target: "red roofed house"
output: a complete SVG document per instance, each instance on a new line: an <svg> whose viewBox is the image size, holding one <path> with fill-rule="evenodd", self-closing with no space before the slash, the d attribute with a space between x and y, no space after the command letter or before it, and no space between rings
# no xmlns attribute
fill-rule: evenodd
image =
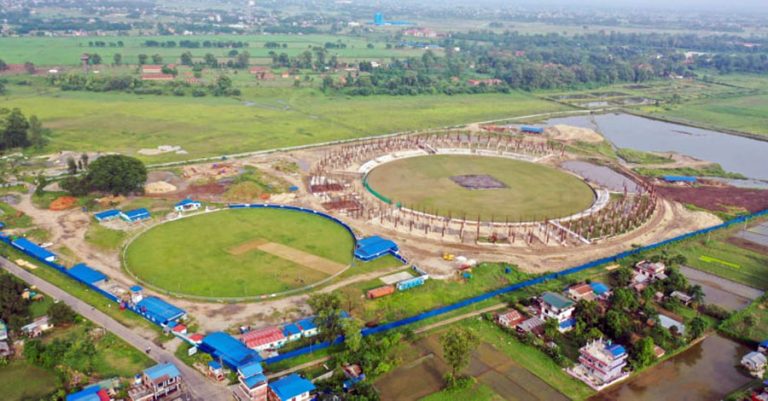
<svg viewBox="0 0 768 401"><path fill-rule="evenodd" d="M525 320L525 318L519 311L512 309L498 315L497 320L500 325L509 328L515 328L517 325Z"/></svg>
<svg viewBox="0 0 768 401"><path fill-rule="evenodd" d="M175 76L171 74L155 73L151 74L143 74L142 76L142 80L145 81L169 81L174 80Z"/></svg>
<svg viewBox="0 0 768 401"><path fill-rule="evenodd" d="M173 333L182 334L186 334L187 332L187 328L185 325L181 324L178 324L172 329Z"/></svg>
<svg viewBox="0 0 768 401"><path fill-rule="evenodd" d="M201 344L204 337L202 334L196 333L189 336L188 337L190 340L196 344Z"/></svg>
<svg viewBox="0 0 768 401"><path fill-rule="evenodd" d="M593 289L589 284L585 283L581 283L570 286L567 291L567 296L575 301L585 300L587 301L595 299L595 295Z"/></svg>
<svg viewBox="0 0 768 401"><path fill-rule="evenodd" d="M142 68L142 74L161 74L163 69L163 65L143 65Z"/></svg>
<svg viewBox="0 0 768 401"><path fill-rule="evenodd" d="M281 328L277 327L269 327L261 329L254 330L244 334L241 338L241 341L249 348L259 351L270 349L274 349L282 347L287 341L287 340Z"/></svg>
<svg viewBox="0 0 768 401"><path fill-rule="evenodd" d="M487 79L477 80L471 79L473 80L468 80L468 84L471 86L475 87L483 85L488 86L495 86L500 85L504 82L503 81L499 79Z"/></svg>

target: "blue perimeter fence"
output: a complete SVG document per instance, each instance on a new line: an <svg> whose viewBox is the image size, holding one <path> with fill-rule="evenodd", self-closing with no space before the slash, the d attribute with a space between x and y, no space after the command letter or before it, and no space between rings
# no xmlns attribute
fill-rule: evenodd
<svg viewBox="0 0 768 401"><path fill-rule="evenodd" d="M378 334L451 312L467 306L482 302L500 295L512 292L594 268L605 264L610 263L641 253L649 251L694 237L745 222L751 219L768 215L768 209L748 215L738 217L718 225L685 234L649 245L629 250L607 257L596 260L571 268L518 283L492 291L448 305L406 318L370 328L366 328L361 331L363 336ZM328 348L333 345L342 343L345 339L341 336L334 340L316 344L306 347L297 349L265 360L266 365L275 363Z"/></svg>

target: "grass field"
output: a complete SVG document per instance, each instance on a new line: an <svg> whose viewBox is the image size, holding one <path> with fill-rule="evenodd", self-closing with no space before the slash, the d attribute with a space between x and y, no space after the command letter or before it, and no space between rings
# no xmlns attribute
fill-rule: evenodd
<svg viewBox="0 0 768 401"><path fill-rule="evenodd" d="M179 63L180 55L189 50L195 59L202 59L206 53L211 53L221 61L227 61L230 48L204 48L190 49L178 47L147 47L143 45L146 40L154 40L159 42L187 40L196 41L241 41L250 44L247 48L234 50L249 52L253 61L265 64L271 63L270 49L263 47L266 42L286 43L287 47L273 50L278 54L284 52L291 56L295 56L313 46L323 47L326 42L336 43L340 41L348 46L344 49L329 49L328 57L335 55L342 60L371 59L387 59L422 55L423 49L387 49L384 42L357 37L337 35L198 35L181 37L156 36L84 37L62 37L52 38L46 37L0 38L0 53L5 62L19 64L30 61L37 65L80 66L80 56L84 53L98 53L106 64L112 63L114 53L121 53L124 64L138 64L138 54L157 55L163 56L163 63ZM88 47L91 41L124 42L124 47ZM374 49L367 48L368 43L374 43Z"/></svg>
<svg viewBox="0 0 768 401"><path fill-rule="evenodd" d="M468 400L479 401L503 401L503 398L486 385L476 383L476 384L465 389L451 390L444 390L421 399L421 401L464 401Z"/></svg>
<svg viewBox="0 0 768 401"><path fill-rule="evenodd" d="M85 240L100 249L109 251L118 249L126 238L127 234L125 231L115 230L107 228L100 224L96 223L91 223L85 235Z"/></svg>
<svg viewBox="0 0 768 401"><path fill-rule="evenodd" d="M661 111L655 114L662 117L670 117L675 120L688 121L696 124L731 130L763 135L768 135L768 94L759 94L755 95L730 97L716 97L690 102L683 106Z"/></svg>
<svg viewBox="0 0 768 401"><path fill-rule="evenodd" d="M37 400L55 390L56 377L54 373L32 365L23 360L12 361L9 365L0 368L0 389L2 389L2 399L8 401L18 401Z"/></svg>
<svg viewBox="0 0 768 401"><path fill-rule="evenodd" d="M475 219L480 215L481 219L489 220L493 217L496 221L513 220L537 220L567 216L587 209L594 200L594 192L578 178L544 165L501 158L439 155L435 156L409 158L387 163L373 170L368 177L369 184L377 192L406 207L442 215L457 217L465 216L469 219ZM451 177L460 175L488 175L505 184L507 188L481 190L465 188L452 181Z"/></svg>
<svg viewBox="0 0 768 401"><path fill-rule="evenodd" d="M674 247L674 251L684 255L687 259L686 264L691 267L714 274L739 283L763 290L768 289L768 255L739 247L725 241L726 236L716 233L709 241L704 237L685 242Z"/></svg>
<svg viewBox="0 0 768 401"><path fill-rule="evenodd" d="M91 151L111 151L134 155L149 163L153 163L354 138L411 130L446 126L493 119L565 110L564 106L538 99L527 93L446 96L442 95L350 97L326 95L315 89L246 88L241 98L147 96L119 93L65 92L45 87L8 85L9 95L2 99L3 107L20 107L26 115L37 115L53 133L46 152L62 150ZM180 145L189 153L185 155L165 154L158 156L143 156L136 154L139 149L156 147L160 145Z"/></svg>
<svg viewBox="0 0 768 401"><path fill-rule="evenodd" d="M720 329L733 336L742 340L756 342L761 342L768 338L768 297L764 296L756 300L746 308L733 314L730 318L723 322Z"/></svg>
<svg viewBox="0 0 768 401"><path fill-rule="evenodd" d="M351 262L354 240L343 227L327 219L299 212L271 209L245 209L224 211L192 217L160 225L151 229L134 240L125 251L125 263L131 272L149 284L178 294L211 297L243 297L269 294L302 287L328 277L325 273L303 266L296 261L253 247L245 252L233 252L241 246L255 240L280 244L345 266Z"/></svg>

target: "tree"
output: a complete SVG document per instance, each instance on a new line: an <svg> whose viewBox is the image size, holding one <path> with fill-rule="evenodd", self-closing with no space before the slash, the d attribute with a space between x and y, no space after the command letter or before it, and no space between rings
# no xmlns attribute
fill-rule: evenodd
<svg viewBox="0 0 768 401"><path fill-rule="evenodd" d="M30 144L37 150L41 150L44 148L48 141L47 137L50 135L50 130L43 127L39 119L35 115L31 115L29 119L29 128L28 132L29 140Z"/></svg>
<svg viewBox="0 0 768 401"><path fill-rule="evenodd" d="M7 63L4 60L0 59L0 71L3 71L8 69Z"/></svg>
<svg viewBox="0 0 768 401"><path fill-rule="evenodd" d="M545 332L546 337L552 340L556 338L559 334L559 323L557 319L550 318L546 320L545 325L544 334Z"/></svg>
<svg viewBox="0 0 768 401"><path fill-rule="evenodd" d="M703 303L705 294L704 293L703 289L700 285L696 284L696 285L691 286L689 290L689 295L691 295L692 299L695 304L700 305Z"/></svg>
<svg viewBox="0 0 768 401"><path fill-rule="evenodd" d="M635 343L632 361L634 369L639 369L650 365L655 359L655 345L652 337L647 336Z"/></svg>
<svg viewBox="0 0 768 401"><path fill-rule="evenodd" d="M87 168L89 163L89 157L87 153L82 153L80 157L80 161L81 161L84 168Z"/></svg>
<svg viewBox="0 0 768 401"><path fill-rule="evenodd" d="M93 65L100 65L102 62L102 58L98 53L94 53L89 55L89 63Z"/></svg>
<svg viewBox="0 0 768 401"><path fill-rule="evenodd" d="M600 318L600 308L596 301L590 301L580 300L576 305L575 310L575 314L578 319L584 322L587 326L591 326L596 325Z"/></svg>
<svg viewBox="0 0 768 401"><path fill-rule="evenodd" d="M192 66L193 64L193 58L191 52L188 51L183 53L182 52L180 60L182 65L188 66Z"/></svg>
<svg viewBox="0 0 768 401"><path fill-rule="evenodd" d="M159 54L155 54L151 56L153 64L162 64L163 60L162 56L159 55Z"/></svg>
<svg viewBox="0 0 768 401"><path fill-rule="evenodd" d="M211 68L217 68L218 66L218 61L214 55L210 53L206 53L204 57L204 64L210 67Z"/></svg>
<svg viewBox="0 0 768 401"><path fill-rule="evenodd" d="M24 65L25 71L29 74L35 74L36 72L36 67L34 64L34 63L28 61L24 63Z"/></svg>
<svg viewBox="0 0 768 401"><path fill-rule="evenodd" d="M24 290L24 284L11 276L4 274L0 276L0 319L6 321L12 330L15 330L22 326L29 316L28 301L20 297Z"/></svg>
<svg viewBox="0 0 768 401"><path fill-rule="evenodd" d="M86 178L89 188L92 190L100 191L117 195L143 191L143 187L147 179L147 170L143 163L139 160L130 156L118 155L108 155L99 158L90 164Z"/></svg>
<svg viewBox="0 0 768 401"><path fill-rule="evenodd" d="M122 64L122 55L119 53L115 53L113 56L113 63L118 66Z"/></svg>
<svg viewBox="0 0 768 401"><path fill-rule="evenodd" d="M447 363L451 370L446 376L449 385L453 385L458 377L458 373L468 365L471 352L477 345L479 341L477 337L471 332L466 329L460 328L452 328L441 337L441 342L444 356Z"/></svg>
<svg viewBox="0 0 768 401"><path fill-rule="evenodd" d="M74 322L76 317L75 313L69 306L62 302L52 304L48 311L48 315L51 322L55 325L69 324Z"/></svg>
<svg viewBox="0 0 768 401"><path fill-rule="evenodd" d="M707 327L706 321L700 316L695 316L689 324L689 333L692 339L699 338L703 334Z"/></svg>
<svg viewBox="0 0 768 401"><path fill-rule="evenodd" d="M70 157L67 160L67 169L69 174L73 175L77 173L78 167L78 166L74 158Z"/></svg>
<svg viewBox="0 0 768 401"><path fill-rule="evenodd" d="M616 339L623 337L630 332L632 323L625 312L612 309L606 313L605 320L605 324L609 335L613 338Z"/></svg>
<svg viewBox="0 0 768 401"><path fill-rule="evenodd" d="M144 65L147 63L148 57L146 54L140 54L139 53L138 58L139 65Z"/></svg>
<svg viewBox="0 0 768 401"><path fill-rule="evenodd" d="M19 147L25 147L29 145L28 135L28 130L30 126L28 121L19 108L14 108L7 115L4 120L2 128L2 149L9 149ZM4 110L0 110L1 115Z"/></svg>
<svg viewBox="0 0 768 401"><path fill-rule="evenodd" d="M612 308L629 312L636 310L639 306L639 302L636 293L632 290L628 288L617 288L610 297L611 307Z"/></svg>
<svg viewBox="0 0 768 401"><path fill-rule="evenodd" d="M633 273L631 269L627 267L621 267L614 273L614 277L616 282L619 287L624 287L628 286L631 281L633 277Z"/></svg>
<svg viewBox="0 0 768 401"><path fill-rule="evenodd" d="M339 293L321 293L312 295L307 302L312 309L316 317L315 322L319 329L322 340L333 340L343 333L342 316L342 301Z"/></svg>
<svg viewBox="0 0 768 401"><path fill-rule="evenodd" d="M355 353L359 351L363 343L363 339L361 331L362 328L359 322L351 318L342 320L342 329L345 340L344 342L346 349L350 352Z"/></svg>

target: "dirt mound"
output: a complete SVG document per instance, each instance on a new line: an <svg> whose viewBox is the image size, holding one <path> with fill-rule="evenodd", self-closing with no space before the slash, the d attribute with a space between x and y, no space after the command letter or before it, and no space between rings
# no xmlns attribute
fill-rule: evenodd
<svg viewBox="0 0 768 401"><path fill-rule="evenodd" d="M177 190L176 186L164 181L158 181L156 182L152 182L145 185L145 191L150 194L167 193L173 192Z"/></svg>
<svg viewBox="0 0 768 401"><path fill-rule="evenodd" d="M691 204L704 209L715 211L727 211L733 208L742 209L752 213L760 211L768 208L768 190L715 186L684 187L672 186L656 186L656 190L665 198L670 199L685 204Z"/></svg>
<svg viewBox="0 0 768 401"><path fill-rule="evenodd" d="M563 125L556 125L551 127L548 131L553 139L563 141L574 142L581 141L579 142L598 143L604 141L604 138L599 134L593 130L586 128Z"/></svg>
<svg viewBox="0 0 768 401"><path fill-rule="evenodd" d="M58 198L51 202L49 206L49 210L60 211L65 210L71 208L77 204L77 198L69 196L64 196Z"/></svg>

